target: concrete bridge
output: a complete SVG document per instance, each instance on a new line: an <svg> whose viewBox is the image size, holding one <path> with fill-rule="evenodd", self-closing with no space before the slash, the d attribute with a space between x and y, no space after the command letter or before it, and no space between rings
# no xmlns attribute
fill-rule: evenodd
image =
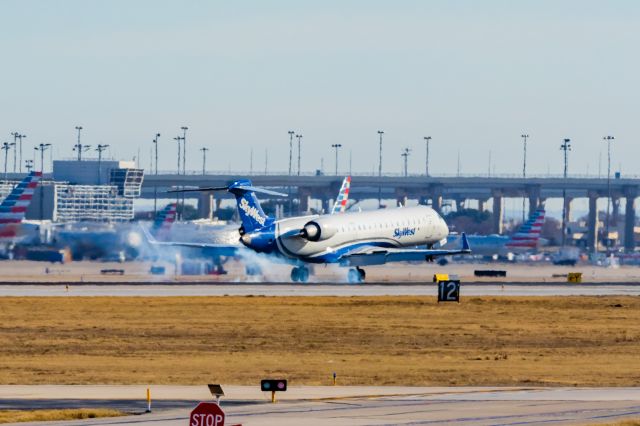
<svg viewBox="0 0 640 426"><path fill-rule="evenodd" d="M379 199L395 199L399 205L403 205L410 199L432 206L440 212L444 200L451 200L461 207L467 200L476 200L481 210L490 199L494 214L493 232L502 233L504 197L527 197L531 211L550 198L562 198L564 190L568 199L567 220L570 215L571 200L587 197L589 206L588 223L588 249L595 250L597 243L597 198L606 198L610 192L613 203L612 217L617 217L621 199L625 199L625 217L624 248L633 251L636 202L640 187L640 178L612 178L609 186L606 178L584 177L532 177L528 178L512 177L463 176L459 177L393 176L352 176L351 198L356 200ZM310 200L321 200L326 212L341 186L342 176L310 175L293 176L285 175L251 175L250 178L256 186L280 189L283 193L290 191L301 212L308 211ZM147 198L175 198L165 192L172 187L199 187L224 186L244 175L234 174L179 175L171 174L145 175L142 197ZM199 213L207 217L213 205L214 193L188 193L188 197L198 198ZM220 197L229 197L224 192L216 195L219 204Z"/></svg>

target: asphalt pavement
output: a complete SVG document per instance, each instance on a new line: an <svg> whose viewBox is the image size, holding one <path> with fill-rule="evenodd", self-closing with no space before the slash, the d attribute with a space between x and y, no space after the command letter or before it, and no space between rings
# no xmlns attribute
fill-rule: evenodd
<svg viewBox="0 0 640 426"><path fill-rule="evenodd" d="M269 396L261 393L257 386L223 386L227 395L221 404L227 416L226 424L259 425L443 425L447 424L480 425L592 424L640 417L640 388L485 388L461 387L457 388L399 387L292 387L274 404L269 403ZM85 402L93 404L102 400L102 406L140 413L144 407L144 386L1 386L0 401L4 409L12 404L6 401L23 401L16 408L39 407L43 399L50 399L53 406L70 407ZM42 425L147 425L173 426L188 424L189 413L199 400L211 400L205 386L162 386L150 388L156 397L151 414L138 414L125 417L61 422L31 423ZM132 396L139 396L138 402L127 409L127 401L137 401Z"/></svg>

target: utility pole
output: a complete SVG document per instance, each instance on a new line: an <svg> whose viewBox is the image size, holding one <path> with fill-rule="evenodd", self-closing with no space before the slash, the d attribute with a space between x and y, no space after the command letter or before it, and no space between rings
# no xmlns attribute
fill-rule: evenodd
<svg viewBox="0 0 640 426"><path fill-rule="evenodd" d="M102 152L108 148L110 146L107 144L98 144L96 150L98 153L98 184L101 184L101 170Z"/></svg>
<svg viewBox="0 0 640 426"><path fill-rule="evenodd" d="M530 136L527 134L522 134L521 137L523 140L523 181L526 182L526 168L527 148L527 140ZM525 221L525 202L526 194L527 193L523 194L522 205L522 218L523 224ZM526 189L526 184L525 187Z"/></svg>
<svg viewBox="0 0 640 426"><path fill-rule="evenodd" d="M335 149L335 174L337 177L338 173L338 152L340 147L342 147L342 144L332 144L331 147Z"/></svg>
<svg viewBox="0 0 640 426"><path fill-rule="evenodd" d="M422 138L425 140L426 144L426 161L425 174L428 178L429 176L429 150L430 140L433 138L430 136L426 136Z"/></svg>
<svg viewBox="0 0 640 426"><path fill-rule="evenodd" d="M566 236L567 206L566 189L568 169L568 151L571 151L570 139L564 139L564 140L560 148L564 154L564 170L563 175L564 179L563 192L563 203L562 226L562 247L564 247L566 242Z"/></svg>
<svg viewBox="0 0 640 426"><path fill-rule="evenodd" d="M22 151L23 153L22 146L22 139L27 137L27 136L18 132L12 132L11 135L14 136L14 143L16 143L18 139L19 141L19 172L22 173ZM14 169L14 174L16 171L14 167Z"/></svg>
<svg viewBox="0 0 640 426"><path fill-rule="evenodd" d="M6 181L8 180L7 171L7 162L8 152L10 148L10 143L6 142L4 142L1 148L4 152L4 180Z"/></svg>
<svg viewBox="0 0 640 426"><path fill-rule="evenodd" d="M382 207L381 202L381 188L382 166L382 137L385 131L379 130L377 132L379 135L379 159L378 172L378 176L380 180L378 190L378 196L379 208L381 208Z"/></svg>
<svg viewBox="0 0 640 426"><path fill-rule="evenodd" d="M297 165L297 175L300 176L301 160L301 140L303 137L303 135L301 134L297 134L296 136L298 144L298 148Z"/></svg>
<svg viewBox="0 0 640 426"><path fill-rule="evenodd" d="M401 156L404 157L404 176L407 177L408 177L408 158L410 154L411 149L407 148L405 148L402 152Z"/></svg>
<svg viewBox="0 0 640 426"><path fill-rule="evenodd" d="M610 173L611 165L611 143L614 139L614 137L609 135L602 138L607 144L607 199L606 222L605 226L606 234L605 242L607 249L607 254L609 253L610 247L609 239L610 227L610 205L612 201L611 198L611 177Z"/></svg>
<svg viewBox="0 0 640 426"><path fill-rule="evenodd" d="M205 175L206 159L206 153L209 149L210 148L202 147L200 150L203 154L202 174L203 176Z"/></svg>
<svg viewBox="0 0 640 426"><path fill-rule="evenodd" d="M288 133L290 137L289 152L289 170L288 175L291 176L292 174L292 159L293 151L292 153L293 147L293 139L295 132L289 129Z"/></svg>
<svg viewBox="0 0 640 426"><path fill-rule="evenodd" d="M251 148L250 151L250 175L253 175L253 148Z"/></svg>
<svg viewBox="0 0 640 426"><path fill-rule="evenodd" d="M27 173L30 173L34 166L33 161L32 159L28 159L26 160L25 161L25 168L27 169Z"/></svg>

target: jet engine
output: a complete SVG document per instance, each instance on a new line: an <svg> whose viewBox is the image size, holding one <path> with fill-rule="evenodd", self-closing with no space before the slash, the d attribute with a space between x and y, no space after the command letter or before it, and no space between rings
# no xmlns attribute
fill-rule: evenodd
<svg viewBox="0 0 640 426"><path fill-rule="evenodd" d="M323 224L316 221L311 221L305 224L301 232L301 236L309 241L315 242L325 240L335 235L337 231L335 227L327 224Z"/></svg>

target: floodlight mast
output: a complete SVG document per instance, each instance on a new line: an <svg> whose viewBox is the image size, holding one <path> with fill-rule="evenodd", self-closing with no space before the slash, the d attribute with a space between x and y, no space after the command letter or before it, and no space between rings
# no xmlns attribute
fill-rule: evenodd
<svg viewBox="0 0 640 426"><path fill-rule="evenodd" d="M527 134L522 134L521 137L523 140L523 179L526 183L526 171L527 151L527 140L530 136ZM523 224L526 220L525 215L525 204L526 192L523 196L522 205L522 218Z"/></svg>
<svg viewBox="0 0 640 426"><path fill-rule="evenodd" d="M562 226L562 247L564 247L566 242L567 212L567 201L566 192L568 168L568 153L571 149L570 139L566 138L563 142L560 148L564 154L564 170L563 175L564 179L563 190L563 203Z"/></svg>

